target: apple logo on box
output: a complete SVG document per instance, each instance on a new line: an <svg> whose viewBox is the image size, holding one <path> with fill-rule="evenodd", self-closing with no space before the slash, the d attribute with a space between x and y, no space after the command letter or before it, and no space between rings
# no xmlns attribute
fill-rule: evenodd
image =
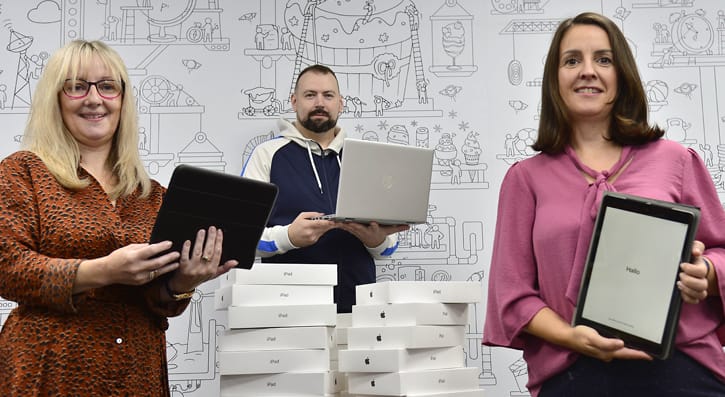
<svg viewBox="0 0 725 397"><path fill-rule="evenodd" d="M367 357L364 359L364 363L367 365L371 364L370 363L370 361L369 357Z"/></svg>
<svg viewBox="0 0 725 397"><path fill-rule="evenodd" d="M382 337L381 334L379 334L376 336L376 340L379 342L382 341Z"/></svg>
<svg viewBox="0 0 725 397"><path fill-rule="evenodd" d="M380 317L380 318L384 319L386 316L385 312L383 311L379 313Z"/></svg>
<svg viewBox="0 0 725 397"><path fill-rule="evenodd" d="M370 385L373 387L375 387L375 381L374 379L370 381Z"/></svg>

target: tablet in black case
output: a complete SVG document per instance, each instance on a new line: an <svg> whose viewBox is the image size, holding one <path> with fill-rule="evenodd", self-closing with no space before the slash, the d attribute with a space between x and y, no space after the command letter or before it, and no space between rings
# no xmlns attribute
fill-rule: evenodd
<svg viewBox="0 0 725 397"><path fill-rule="evenodd" d="M643 351L659 359L667 359L672 351L678 323L682 297L676 285L682 262L690 262L692 245L699 221L700 210L695 207L613 192L605 192L596 221L583 276L573 324L590 326L604 336L622 339L626 346Z"/></svg>
<svg viewBox="0 0 725 397"><path fill-rule="evenodd" d="M194 243L197 231L213 225L223 230L224 236L221 264L231 259L239 260L239 268L251 268L255 258L256 248L277 196L277 187L273 184L233 175L183 164L176 167L172 175L152 232L150 241L153 243L168 240L174 242L171 250L180 252L184 241L189 240Z"/></svg>

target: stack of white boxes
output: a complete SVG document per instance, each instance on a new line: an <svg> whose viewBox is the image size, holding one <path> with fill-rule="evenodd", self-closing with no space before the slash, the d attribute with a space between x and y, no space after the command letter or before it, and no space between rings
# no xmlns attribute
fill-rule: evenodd
<svg viewBox="0 0 725 397"><path fill-rule="evenodd" d="M465 356L463 348L470 304L481 300L482 289L480 283L468 282L389 281L358 286L356 290L356 303L352 311L352 326L347 331L347 349L339 351L339 372L346 372L348 396L374 395L379 396L479 397L484 395L478 384L479 367L465 367Z"/></svg>
<svg viewBox="0 0 725 397"><path fill-rule="evenodd" d="M221 278L220 286L215 295L215 307L219 310L226 310L228 318L228 330L220 337L219 350L220 389L222 397L273 396L314 396L337 395L342 388L338 372L332 370L337 348L335 327L336 321L336 306L333 302L333 288L337 281L336 265L296 264L265 264L254 264L251 270L234 269Z"/></svg>
<svg viewBox="0 0 725 397"><path fill-rule="evenodd" d="M335 357L331 364L333 369L340 372L339 373L338 379L342 385L342 392L347 392L347 383L346 374L339 370L339 352L347 349L347 336L348 330L352 325L352 313L337 313L337 323L335 328L336 334L336 341L337 343L335 351L333 355Z"/></svg>

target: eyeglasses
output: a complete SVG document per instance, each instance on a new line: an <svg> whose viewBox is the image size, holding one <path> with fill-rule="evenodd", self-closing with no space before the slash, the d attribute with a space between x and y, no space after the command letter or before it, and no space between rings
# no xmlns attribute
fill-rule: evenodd
<svg viewBox="0 0 725 397"><path fill-rule="evenodd" d="M123 82L118 82L114 80L101 80L92 82L81 79L65 79L62 89L65 95L72 99L79 99L84 98L89 94L91 86L95 86L99 96L105 99L113 99L119 96L124 90L124 86Z"/></svg>

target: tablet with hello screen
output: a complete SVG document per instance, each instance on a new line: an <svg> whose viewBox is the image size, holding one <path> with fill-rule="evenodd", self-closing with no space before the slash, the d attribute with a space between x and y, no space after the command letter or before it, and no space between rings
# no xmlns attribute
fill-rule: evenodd
<svg viewBox="0 0 725 397"><path fill-rule="evenodd" d="M695 207L613 192L605 192L596 221L583 276L573 323L590 326L606 337L622 339L628 347L641 350L659 359L668 358L673 348L681 304L681 296L676 284L682 262L690 262L692 245L699 220L699 209Z"/></svg>

